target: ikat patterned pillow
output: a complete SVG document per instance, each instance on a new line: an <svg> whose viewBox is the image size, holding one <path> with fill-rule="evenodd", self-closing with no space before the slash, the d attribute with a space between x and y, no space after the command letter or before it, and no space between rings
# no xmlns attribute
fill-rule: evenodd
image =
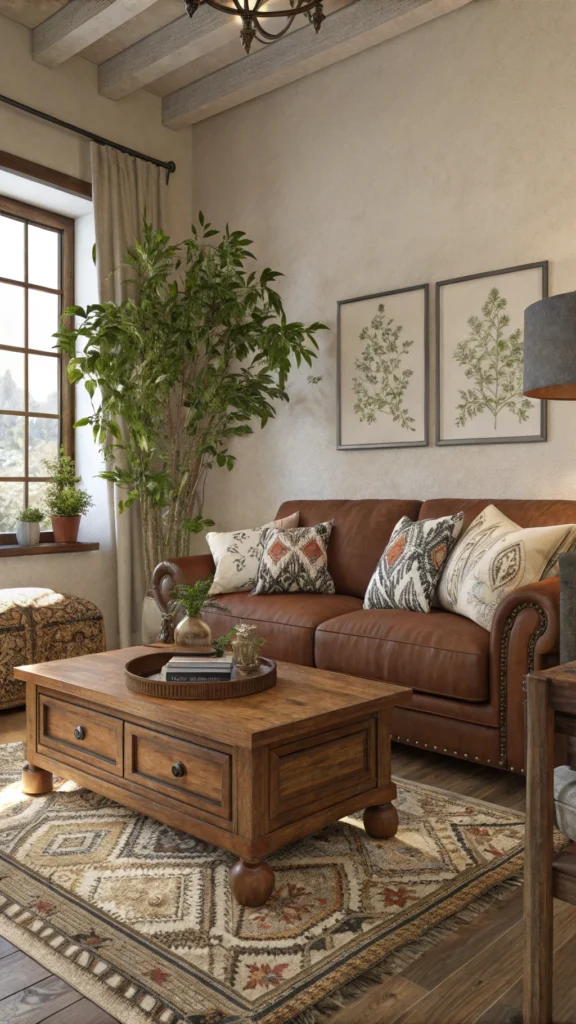
<svg viewBox="0 0 576 1024"><path fill-rule="evenodd" d="M258 567L262 553L263 538L270 527L286 529L297 527L299 522L299 511L289 516L266 524L259 528L227 532L211 532L207 534L207 540L215 565L215 576L210 592L210 596L221 594L250 591L255 586Z"/></svg>
<svg viewBox="0 0 576 1024"><path fill-rule="evenodd" d="M498 606L507 593L558 573L558 555L571 549L575 541L576 524L522 528L493 505L488 505L472 522L455 547L446 564L438 590L439 603L443 608L469 618L489 631Z"/></svg>
<svg viewBox="0 0 576 1024"><path fill-rule="evenodd" d="M367 589L364 601L364 609L400 609L426 613L430 611L442 570L446 560L462 529L463 513L436 519L421 520L414 522L404 515L394 528L387 546L378 564Z"/></svg>
<svg viewBox="0 0 576 1024"><path fill-rule="evenodd" d="M252 594L307 593L335 594L335 585L328 570L327 557L327 548L333 524L333 520L310 527L304 527L288 530L270 529L266 532L263 554L259 566L256 586Z"/></svg>

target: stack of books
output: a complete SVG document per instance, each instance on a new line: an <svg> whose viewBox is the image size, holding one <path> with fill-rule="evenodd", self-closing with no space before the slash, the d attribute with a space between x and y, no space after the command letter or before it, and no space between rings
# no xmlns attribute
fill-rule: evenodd
<svg viewBox="0 0 576 1024"><path fill-rule="evenodd" d="M162 676L166 681L175 682L196 682L211 681L218 682L230 680L232 675L232 655L226 655L219 657L209 657L198 655L181 654L173 656L162 669Z"/></svg>

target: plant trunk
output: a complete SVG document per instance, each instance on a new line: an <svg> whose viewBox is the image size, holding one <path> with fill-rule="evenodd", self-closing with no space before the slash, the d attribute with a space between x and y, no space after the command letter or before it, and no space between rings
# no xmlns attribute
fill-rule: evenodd
<svg viewBox="0 0 576 1024"><path fill-rule="evenodd" d="M156 565L165 560L189 555L190 535L183 527L183 521L193 514L196 498L203 472L199 465L197 472L191 475L186 485L171 507L160 509L154 508L148 499L140 501L143 543L144 563L146 586L150 586L152 575Z"/></svg>

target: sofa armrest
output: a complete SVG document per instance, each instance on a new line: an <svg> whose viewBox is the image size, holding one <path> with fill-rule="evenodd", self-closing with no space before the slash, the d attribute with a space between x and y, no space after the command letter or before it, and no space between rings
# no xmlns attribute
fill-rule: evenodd
<svg viewBox="0 0 576 1024"><path fill-rule="evenodd" d="M215 568L213 559L210 554L201 554L199 555L177 557L169 561L165 561L156 566L152 579L151 593L161 611L165 612L173 587L185 583L191 584L201 579L206 579L213 574Z"/></svg>
<svg viewBox="0 0 576 1024"><path fill-rule="evenodd" d="M542 669L545 655L557 655L559 647L559 618L560 582L557 576L518 589L505 597L498 607L492 625L490 642L491 692L499 705L500 727L500 766L522 771L525 766L525 696L522 682L527 672Z"/></svg>

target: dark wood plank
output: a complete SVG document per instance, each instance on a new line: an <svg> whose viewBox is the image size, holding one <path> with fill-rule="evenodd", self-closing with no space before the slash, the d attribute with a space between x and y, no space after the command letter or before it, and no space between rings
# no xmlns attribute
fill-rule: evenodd
<svg viewBox="0 0 576 1024"><path fill-rule="evenodd" d="M519 1007L515 1007L505 1002L500 1001L487 1009L484 1014L474 1024L523 1024L523 1020L522 1011Z"/></svg>
<svg viewBox="0 0 576 1024"><path fill-rule="evenodd" d="M91 183L53 169L0 150L0 167L23 177L39 182L51 185L61 190L90 199L92 198L92 187Z"/></svg>
<svg viewBox="0 0 576 1024"><path fill-rule="evenodd" d="M399 1024L474 1024L489 1007L506 993L521 976L524 950L524 922L518 922L476 956L449 976L406 1012L396 1019ZM555 903L555 946L559 946L576 932L576 908L563 903ZM546 1024L551 1024L551 1015Z"/></svg>
<svg viewBox="0 0 576 1024"><path fill-rule="evenodd" d="M388 978L365 996L351 1003L336 1014L328 1019L327 1024L359 1024L363 1022L371 1024L391 1024L403 1012L408 1009L422 997L425 993L423 989L399 976Z"/></svg>
<svg viewBox="0 0 576 1024"><path fill-rule="evenodd" d="M526 934L524 973L525 978L524 1003L524 1014L527 1024L549 1024L552 1019L552 969L553 887L552 878L554 806L553 782L554 768L554 715L550 700L550 685L546 679L529 676L527 680L527 798L525 854L524 863L525 891L524 914Z"/></svg>
<svg viewBox="0 0 576 1024"><path fill-rule="evenodd" d="M432 990L456 970L465 964L521 920L523 916L523 889L519 887L514 893L500 902L493 908L480 915L474 920L448 935L437 945L430 948L402 972L402 977L428 990Z"/></svg>
<svg viewBox="0 0 576 1024"><path fill-rule="evenodd" d="M20 990L35 984L50 976L51 972L34 961L24 953L19 950L0 959L0 999L5 998Z"/></svg>
<svg viewBox="0 0 576 1024"><path fill-rule="evenodd" d="M76 553L99 550L99 543L95 542L89 542L59 543L54 542L50 543L41 543L37 545L31 545L21 546L17 544L6 544L0 545L0 558L9 557L16 557L38 555L49 555L67 553Z"/></svg>
<svg viewBox="0 0 576 1024"><path fill-rule="evenodd" d="M45 1019L44 1024L118 1024L117 1019L112 1017L102 1009L87 999L81 998L79 1001Z"/></svg>
<svg viewBox="0 0 576 1024"><path fill-rule="evenodd" d="M0 1024L40 1024L52 1014L73 1004L78 1002L81 998L80 994L70 987L65 981L51 974L49 977L15 993L0 1001ZM79 1024L81 1019L77 1017Z"/></svg>

